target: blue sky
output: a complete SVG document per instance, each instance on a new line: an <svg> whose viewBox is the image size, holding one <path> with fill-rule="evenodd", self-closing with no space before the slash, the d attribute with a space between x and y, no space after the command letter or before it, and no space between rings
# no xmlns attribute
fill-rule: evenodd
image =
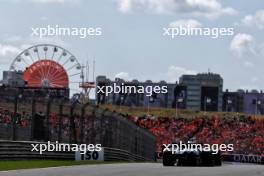
<svg viewBox="0 0 264 176"><path fill-rule="evenodd" d="M61 45L73 53L82 64L87 60L96 60L96 75L106 75L112 79L117 75L127 79L152 80L156 81L163 80L174 82L181 74L190 73L207 72L209 68L212 72L221 74L224 79L224 88L235 90L239 88L252 89L264 89L264 15L264 3L259 0L246 0L242 1L236 0L0 0L0 70L7 70L12 61L19 52L31 45L42 43L48 43ZM204 27L233 27L235 31L234 36L227 36L217 39L201 36L178 37L174 40L163 36L163 28L168 27L170 23L179 20L183 23L193 19ZM102 36L82 39L75 37L58 37L41 39L31 36L31 27L45 27L49 25L58 25L62 27L102 27Z"/></svg>

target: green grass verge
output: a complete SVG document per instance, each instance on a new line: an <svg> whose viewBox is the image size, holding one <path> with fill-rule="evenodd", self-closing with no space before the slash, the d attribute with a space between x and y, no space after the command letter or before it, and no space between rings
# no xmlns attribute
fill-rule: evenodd
<svg viewBox="0 0 264 176"><path fill-rule="evenodd" d="M0 161L0 171L12 170L23 169L42 168L52 167L65 166L79 165L94 164L109 164L114 162L91 161L81 161L63 160L21 160L19 161Z"/></svg>
<svg viewBox="0 0 264 176"><path fill-rule="evenodd" d="M135 107L121 106L105 104L106 105L100 105L101 108L110 110L111 111L115 111L124 114L141 117L142 116L146 116L148 112L149 111L150 116L161 117L175 117L176 112L175 108L157 108L153 107L148 109L149 108L139 107ZM213 116L221 118L222 117L228 117L233 116L231 117L249 116L243 113L229 112L210 112L196 111L185 109L178 109L178 117L189 119L192 119L198 117L211 117ZM260 117L264 117L262 116L257 116Z"/></svg>

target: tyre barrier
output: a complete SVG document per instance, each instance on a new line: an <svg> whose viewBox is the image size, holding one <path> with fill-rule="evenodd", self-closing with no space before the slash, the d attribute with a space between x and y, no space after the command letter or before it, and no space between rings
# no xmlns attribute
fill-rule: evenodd
<svg viewBox="0 0 264 176"><path fill-rule="evenodd" d="M40 153L35 151L31 151L32 149L31 144L43 144L43 142L23 141L0 141L0 160L18 160L39 159L44 159L65 160L74 160L75 158L75 153L73 152L43 152L41 155ZM104 161L126 161L130 162L137 161L151 161L151 159L149 159L127 152L128 151L112 148L106 148L108 147L104 148Z"/></svg>

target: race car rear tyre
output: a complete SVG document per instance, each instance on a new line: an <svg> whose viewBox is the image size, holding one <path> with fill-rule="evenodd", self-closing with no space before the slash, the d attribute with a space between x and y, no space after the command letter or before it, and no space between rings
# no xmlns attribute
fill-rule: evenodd
<svg viewBox="0 0 264 176"><path fill-rule="evenodd" d="M202 165L205 166L214 166L215 164L215 159L212 153L210 152L202 152L201 156L202 160Z"/></svg>
<svg viewBox="0 0 264 176"><path fill-rule="evenodd" d="M214 162L215 166L221 166L222 164L222 160L220 152L216 153L218 154L214 154Z"/></svg>
<svg viewBox="0 0 264 176"><path fill-rule="evenodd" d="M163 155L163 166L174 166L175 162L175 160L172 154L168 152L165 152Z"/></svg>
<svg viewBox="0 0 264 176"><path fill-rule="evenodd" d="M198 165L196 155L193 153L188 153L187 155L186 166L197 166Z"/></svg>

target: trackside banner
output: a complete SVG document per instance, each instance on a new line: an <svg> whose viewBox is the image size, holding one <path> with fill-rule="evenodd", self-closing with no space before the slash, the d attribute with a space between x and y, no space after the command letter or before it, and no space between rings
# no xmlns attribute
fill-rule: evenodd
<svg viewBox="0 0 264 176"><path fill-rule="evenodd" d="M83 155L80 151L76 151L75 154L75 160L78 161L84 160L97 161L104 161L104 148L103 148L99 151L88 151L84 154Z"/></svg>
<svg viewBox="0 0 264 176"><path fill-rule="evenodd" d="M232 162L247 163L264 164L264 157L262 156L254 155L250 155L234 154L231 155L225 154L222 155L222 160L225 161ZM162 152L157 152L156 155L157 159L162 159Z"/></svg>
<svg viewBox="0 0 264 176"><path fill-rule="evenodd" d="M251 163L260 164L264 164L264 157L255 155L246 155L238 154L235 154L231 155L222 155L223 161L237 162L244 163Z"/></svg>

